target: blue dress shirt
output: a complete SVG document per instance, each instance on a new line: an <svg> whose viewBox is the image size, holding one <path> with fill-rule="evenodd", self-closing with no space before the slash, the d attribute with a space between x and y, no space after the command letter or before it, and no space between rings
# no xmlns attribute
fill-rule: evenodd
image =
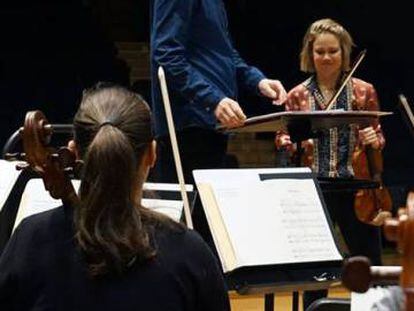
<svg viewBox="0 0 414 311"><path fill-rule="evenodd" d="M157 136L167 135L167 127L157 73L159 65L163 67L165 72L176 129L180 130L192 126L214 129L217 121L214 114L215 107L223 98L227 97L237 100L238 84L242 87L257 92L257 85L264 77L263 73L256 68L246 64L233 47L228 31L228 21L222 0L152 0L151 11L151 39L152 103L155 119L155 130Z"/></svg>

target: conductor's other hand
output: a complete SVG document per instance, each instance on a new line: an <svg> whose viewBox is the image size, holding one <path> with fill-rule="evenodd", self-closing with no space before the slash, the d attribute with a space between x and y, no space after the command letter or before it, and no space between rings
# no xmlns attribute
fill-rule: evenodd
<svg viewBox="0 0 414 311"><path fill-rule="evenodd" d="M378 136L372 125L361 130L359 130L359 137L363 145L370 145L373 147L371 148L378 149L380 145L380 144Z"/></svg>
<svg viewBox="0 0 414 311"><path fill-rule="evenodd" d="M285 101L287 97L287 93L282 84L279 80L263 79L258 83L258 88L260 92L263 96L267 97L273 100L272 103L276 105L282 105Z"/></svg>
<svg viewBox="0 0 414 311"><path fill-rule="evenodd" d="M224 126L228 128L232 128L241 126L245 123L246 117L237 101L235 101L229 98L223 98L219 103L216 108L214 112L216 117L220 123Z"/></svg>

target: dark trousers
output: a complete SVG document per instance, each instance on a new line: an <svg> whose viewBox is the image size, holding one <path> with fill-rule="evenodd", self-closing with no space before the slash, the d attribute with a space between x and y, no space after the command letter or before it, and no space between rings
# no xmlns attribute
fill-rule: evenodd
<svg viewBox="0 0 414 311"><path fill-rule="evenodd" d="M364 256L369 257L373 265L381 265L381 235L380 228L378 227L362 223L357 218L353 208L354 196L354 192L348 191L340 192L333 191L324 193L324 199L332 222L337 224L340 230L346 244L349 252L348 256ZM305 291L303 298L304 311L314 300L325 297L327 296L327 290L320 290L318 291Z"/></svg>
<svg viewBox="0 0 414 311"><path fill-rule="evenodd" d="M205 129L197 127L191 127L177 132L177 139L183 171L184 179L187 184L194 184L194 179L191 171L197 169L206 169L223 168L227 149L227 136L223 134L210 129ZM176 172L170 140L170 136L162 136L157 139L157 163L152 176L152 181L159 182L178 183L178 178ZM212 239L201 203L198 195L197 197L192 214L194 229L198 231L208 244L212 245Z"/></svg>
<svg viewBox="0 0 414 311"><path fill-rule="evenodd" d="M210 129L206 129L197 127L189 127L176 133L180 154L185 182L189 184L194 184L194 180L191 172L196 169L210 169L223 167L227 148L227 136ZM173 156L172 149L169 136L162 136L157 139L157 163L154 172L154 180L161 182L166 182L177 183L178 181Z"/></svg>

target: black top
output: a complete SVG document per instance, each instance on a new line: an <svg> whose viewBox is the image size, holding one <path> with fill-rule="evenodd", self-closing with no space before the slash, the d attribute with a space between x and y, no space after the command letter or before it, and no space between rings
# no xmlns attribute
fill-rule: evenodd
<svg viewBox="0 0 414 311"><path fill-rule="evenodd" d="M158 226L153 236L157 251L156 258L142 265L134 264L124 276L91 280L88 276L87 268L76 245L74 237L72 209L65 207L55 209L26 218L15 231L0 259L0 310L135 310L198 310L229 310L229 302L222 275L216 259L208 247L196 232L190 230L176 231Z"/></svg>

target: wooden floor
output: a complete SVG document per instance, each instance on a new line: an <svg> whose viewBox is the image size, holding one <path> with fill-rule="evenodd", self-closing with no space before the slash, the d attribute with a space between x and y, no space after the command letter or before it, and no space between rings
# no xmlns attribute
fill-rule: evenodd
<svg viewBox="0 0 414 311"><path fill-rule="evenodd" d="M236 293L230 293L231 311L264 311L264 297L259 295L253 296L241 296ZM274 303L275 307L275 311L288 311L292 310L292 297L291 293L287 292L285 292L275 294L275 299ZM329 297L342 298L350 298L350 292L342 287L338 287L329 290ZM299 306L300 304L299 310L302 311L302 293L300 293Z"/></svg>
<svg viewBox="0 0 414 311"><path fill-rule="evenodd" d="M264 311L264 297L260 295L242 296L232 291L229 295L230 296L231 310L234 311ZM292 294L289 292L283 292L275 294L275 302L274 300L275 311L288 311L292 310ZM339 284L331 289L330 288L328 296L334 298L350 298L350 292ZM399 259L399 255L393 251L389 251L384 253L383 257L384 265L399 265L400 261ZM302 293L300 293L299 304L299 311L303 311L302 306Z"/></svg>

